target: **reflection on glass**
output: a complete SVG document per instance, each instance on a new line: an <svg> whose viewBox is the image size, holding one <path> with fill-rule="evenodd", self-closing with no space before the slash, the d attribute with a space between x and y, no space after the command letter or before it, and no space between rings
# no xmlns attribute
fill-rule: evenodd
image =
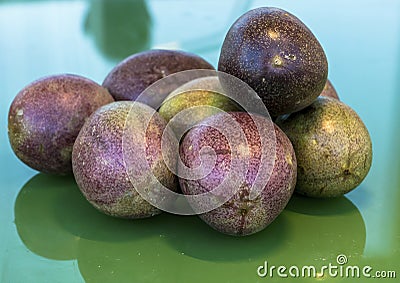
<svg viewBox="0 0 400 283"><path fill-rule="evenodd" d="M359 260L363 253L366 239L366 229L365 224L360 212L354 204L344 196L332 199L317 199L304 197L294 194L285 211L290 214L291 226L293 229L292 237L288 243L291 247L292 252L297 254L291 260L299 263L314 262L320 265L330 263L336 263L336 257L340 254L344 254L354 262Z"/></svg>
<svg viewBox="0 0 400 283"><path fill-rule="evenodd" d="M118 61L130 55L150 48L151 32L151 18L145 0L92 0L85 20L85 24L84 28L86 32L92 36L96 45L103 54L109 59Z"/></svg>
<svg viewBox="0 0 400 283"><path fill-rule="evenodd" d="M336 262L336 257L340 254L347 255L351 264L356 264L362 254L366 238L364 221L356 207L345 197L329 200L311 199L294 195L284 212L269 226L261 232L247 237L231 237L215 231L195 216L180 216L164 213L156 217L139 220L127 220L114 218L100 213L85 200L78 188L72 176L63 177L38 174L26 183L18 195L15 205L15 221L18 233L25 245L33 252L44 257L57 260L76 259L82 276L88 282L123 282L129 278L130 282L174 282L180 278L187 278L196 274L204 281L215 281L216 275L221 281L233 279L244 282L251 276L256 276L256 269L266 261L271 265L307 265L314 264L317 268L323 265Z"/></svg>
<svg viewBox="0 0 400 283"><path fill-rule="evenodd" d="M71 176L65 177L53 176L42 174L37 174L25 184L19 193L16 199L14 208L15 212L15 223L17 230L19 236L25 245L33 252L39 255L50 259L65 260L76 258L78 238L71 234L65 232L56 216L56 212L60 210L67 215L71 211L66 211L59 205L63 203L62 196L70 193L74 193L77 189L74 180Z"/></svg>
<svg viewBox="0 0 400 283"><path fill-rule="evenodd" d="M246 261L250 259L262 259L267 255L273 252L279 252L285 249L285 241L288 237L289 229L285 215L281 215L270 225L264 230L258 233L244 237L235 237L222 234L214 230L204 223L198 218L184 218L180 219L182 230L168 238L168 243L177 250L191 257L209 261L231 262L240 261Z"/></svg>
<svg viewBox="0 0 400 283"><path fill-rule="evenodd" d="M96 282L105 278L105 281L130 279L134 282L140 282L148 280L150 282L180 282L179 278L191 278L196 275L203 280L214 282L216 276L221 276L227 279L232 278L230 265L220 265L221 261L227 263L231 262L243 265L253 273L257 264L253 261L254 257L260 260L273 250L278 250L284 248L282 245L286 231L283 218L268 229L256 235L244 238L240 238L223 235L213 230L195 216L178 216L165 213L155 218L152 226L147 226L148 232L152 235L145 239L127 242L123 244L115 242L99 242L83 240L79 242L78 264L81 274L86 280ZM250 275L245 273L241 281ZM200 270L207 271L204 275ZM137 226L137 230L143 227ZM102 266L101 270L97 266Z"/></svg>
<svg viewBox="0 0 400 283"><path fill-rule="evenodd" d="M395 202L394 205L398 209L393 213L398 216L400 215L400 204L399 206L400 198L400 158L399 160L400 152L400 127L396 126L395 127L397 130L393 132L393 147L395 150L395 154L391 155L393 161L394 167L393 175L396 176L396 181L394 186L396 194L394 198ZM400 118L400 111L397 110L400 104L400 83L397 79L397 90L396 100L393 106L393 112L397 114L397 118L395 118L391 121L395 121L394 124L397 125ZM395 221L397 227L395 229L396 233L395 234L399 236L400 234L400 221ZM397 77L400 77L400 68L397 64ZM400 251L400 241L397 240L397 247Z"/></svg>
<svg viewBox="0 0 400 283"><path fill-rule="evenodd" d="M386 215L392 219L391 224L388 225L394 225L393 230L391 242L392 251L394 256L400 251L400 223L399 219L400 213L400 161L399 157L400 155L400 126L394 126L397 130L393 131L392 148L396 151L391 156L391 161L389 161L392 166L393 170L387 178L388 182L388 186L392 186L392 190L393 194L392 203L393 210ZM400 118L400 111L397 110L400 104L400 95L397 95L396 97L395 103L393 105L393 112L397 114L397 118L393 119L395 125L397 125ZM397 80L397 94L400 92L400 84ZM400 69L398 64L397 67L397 76L400 76ZM394 264L391 260L391 265L399 267L398 262ZM391 177L394 176L394 182L391 182ZM393 212L393 218L388 215Z"/></svg>

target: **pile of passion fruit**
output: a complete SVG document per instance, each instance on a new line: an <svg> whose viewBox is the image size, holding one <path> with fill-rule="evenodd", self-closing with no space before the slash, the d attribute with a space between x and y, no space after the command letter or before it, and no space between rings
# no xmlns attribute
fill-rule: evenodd
<svg viewBox="0 0 400 283"><path fill-rule="evenodd" d="M9 140L17 157L30 167L44 173L64 175L72 172L79 187L85 197L95 208L110 216L135 219L157 215L163 210L137 191L137 178L142 178L143 167L133 165L136 158L144 159L154 178L173 195L193 196L214 192L213 197L225 200L212 209L201 209L205 202L189 204L205 222L217 230L230 235L249 235L264 229L282 212L294 192L308 197L321 198L339 197L358 187L369 171L372 159L372 146L368 130L354 110L342 102L328 79L328 64L324 50L314 35L298 18L286 11L276 8L264 7L249 11L236 20L228 32L223 43L216 72L212 65L197 55L178 50L151 50L132 55L115 66L100 85L89 79L77 75L65 74L50 76L34 81L19 92L10 106L8 121ZM255 91L258 103L268 110L264 113L250 113L230 95L232 84L217 74L228 74ZM160 91L142 96L151 86L169 76L188 70L214 70L215 76L200 77L183 83L173 80ZM256 195L251 191L259 176L268 176ZM143 189L156 198L158 194L153 182L149 181ZM180 173L182 169L200 169L196 179ZM239 174L229 174L242 159L246 165ZM182 112L191 113L170 128L171 121ZM248 92L242 92L242 101L255 100ZM236 141L232 144L225 134L227 128ZM269 132L263 136L261 125L270 125ZM143 157L135 154L135 147L143 148ZM231 195L218 188L223 182ZM271 163L264 167L263 153ZM236 182L228 182L237 175L242 175ZM273 138L273 148L268 140Z"/></svg>

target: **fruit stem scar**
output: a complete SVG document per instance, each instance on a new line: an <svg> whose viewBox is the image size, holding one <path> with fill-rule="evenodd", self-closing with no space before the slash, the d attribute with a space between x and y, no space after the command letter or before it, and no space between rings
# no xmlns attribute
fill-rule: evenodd
<svg viewBox="0 0 400 283"><path fill-rule="evenodd" d="M276 55L274 56L272 61L274 66L279 67L281 67L283 64L282 58L278 55Z"/></svg>
<svg viewBox="0 0 400 283"><path fill-rule="evenodd" d="M279 37L279 33L275 31L271 30L268 30L267 33L270 38L274 40L275 40Z"/></svg>
<svg viewBox="0 0 400 283"><path fill-rule="evenodd" d="M296 56L294 54L291 54L283 56L286 57L284 58L292 61L294 61L296 60Z"/></svg>
<svg viewBox="0 0 400 283"><path fill-rule="evenodd" d="M285 155L285 159L289 165L293 165L292 159L290 153L288 153Z"/></svg>

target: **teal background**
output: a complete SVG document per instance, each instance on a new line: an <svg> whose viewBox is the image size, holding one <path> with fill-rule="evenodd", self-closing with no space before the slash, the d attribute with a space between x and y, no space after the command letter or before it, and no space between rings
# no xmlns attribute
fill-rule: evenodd
<svg viewBox="0 0 400 283"><path fill-rule="evenodd" d="M400 2L394 0L346 1L342 0L260 1L221 0L185 1L181 0L115 1L10 1L0 0L0 278L0 282L211 282L279 282L285 279L276 277L257 277L256 268L267 260L270 265L315 265L336 264L336 255L343 254L347 256L349 265L370 265L375 270L395 270L400 277L400 163L399 91L400 71L399 65ZM9 144L7 134L7 113L14 96L27 84L43 76L61 73L73 73L85 76L101 83L112 67L129 54L150 48L175 48L197 53L216 66L220 47L227 31L236 18L248 10L259 6L275 6L285 9L299 17L315 34L325 49L329 64L329 77L342 100L356 110L365 123L371 134L374 156L370 173L358 188L344 197L332 200L313 200L295 196L281 215L265 230L255 235L242 238L229 237L214 231L196 217L184 217L164 214L150 219L131 221L110 218L99 213L85 201L71 177L55 177L37 173L27 167L14 156ZM286 280L301 282L323 281L328 282L356 282L352 279L322 277L317 279L299 278ZM359 282L398 282L399 279L385 279L369 278Z"/></svg>

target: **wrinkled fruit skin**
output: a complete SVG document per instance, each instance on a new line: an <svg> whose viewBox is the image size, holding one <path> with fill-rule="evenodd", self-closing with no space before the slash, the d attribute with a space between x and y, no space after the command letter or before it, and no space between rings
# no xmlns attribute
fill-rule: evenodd
<svg viewBox="0 0 400 283"><path fill-rule="evenodd" d="M254 122L249 114L242 112L232 112L234 119L239 123L243 130L249 146L250 160L245 180L238 192L228 201L218 208L200 215L205 222L218 231L229 235L242 236L255 233L265 228L281 213L292 195L296 182L296 158L292 145L284 133L274 124L276 139L276 151L275 164L270 178L262 192L253 200L249 199L250 188L254 181L257 174L261 157L261 141ZM198 166L199 159L198 155L201 148L208 145L215 150L217 154L216 165L208 175L201 179L192 181L179 178L181 188L184 194L199 194L212 190L221 183L228 172L231 160L229 143L219 131L208 126L197 126L188 132L181 145L180 152L183 163L189 167ZM218 114L207 119L207 121L220 119L222 115ZM264 117L253 115L254 119L265 119Z"/></svg>
<svg viewBox="0 0 400 283"><path fill-rule="evenodd" d="M114 101L108 91L89 79L74 75L64 74L42 78L28 85L17 94L10 107L8 118L8 133L11 146L18 158L30 167L43 173L58 174L67 174L72 171L71 160L72 147L77 136L86 119L98 108Z"/></svg>
<svg viewBox="0 0 400 283"><path fill-rule="evenodd" d="M323 89L327 79L328 69L327 58L321 45L309 29L295 16L281 9L264 7L251 10L240 17L232 26L226 36L222 47L217 70L231 74L244 81L255 90L262 99L271 116L275 117L300 110L309 105L317 98Z"/></svg>
<svg viewBox="0 0 400 283"><path fill-rule="evenodd" d="M299 112L278 119L277 123L287 135L293 144L296 154L298 165L298 178L295 192L312 197L339 197L349 192L358 186L368 174L372 160L372 143L367 129L357 114L350 107L335 99L327 97L319 97L313 104Z"/></svg>
<svg viewBox="0 0 400 283"><path fill-rule="evenodd" d="M327 80L327 81L322 92L321 92L320 96L324 96L334 98L338 100L340 100L340 99L335 89L330 81L331 80Z"/></svg>
<svg viewBox="0 0 400 283"><path fill-rule="evenodd" d="M145 218L161 213L159 209L151 205L141 197L131 183L126 170L122 144L124 130L128 116L132 123L142 123L152 115L152 109L146 105L129 101L113 102L99 109L87 120L74 144L72 156L73 173L80 189L88 201L101 212L112 216L124 218ZM140 140L135 141L139 143L146 142L146 156L149 165L157 179L170 189L176 190L176 182L175 177L168 169L162 160L161 145L161 137L166 123L156 112L145 132L146 141ZM136 115L129 115L130 111L135 111Z"/></svg>
<svg viewBox="0 0 400 283"><path fill-rule="evenodd" d="M112 96L117 100L136 100L143 90L155 82L171 74L186 70L197 69L214 69L212 65L199 56L188 52L168 50L150 50L132 55L124 60L111 70L103 82L103 86L108 89ZM146 100L142 102L147 104Z"/></svg>

